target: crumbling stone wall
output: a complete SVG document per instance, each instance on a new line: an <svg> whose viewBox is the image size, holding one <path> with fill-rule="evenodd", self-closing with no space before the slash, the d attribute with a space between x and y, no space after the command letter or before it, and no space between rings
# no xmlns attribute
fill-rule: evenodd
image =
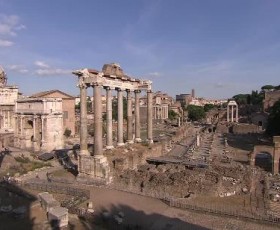
<svg viewBox="0 0 280 230"><path fill-rule="evenodd" d="M242 134L255 133L259 133L260 131L259 126L254 124L234 124L232 127L232 132L235 134Z"/></svg>
<svg viewBox="0 0 280 230"><path fill-rule="evenodd" d="M151 164L146 164L138 167L138 170L126 170L115 176L113 184L119 189L130 191L156 197L170 197L183 198L194 197L197 195L222 196L227 196L230 194L240 194L245 187L249 192L250 188L250 178L251 172L249 166L243 166L239 164L230 167L224 166L216 166L206 169L199 169L199 168L191 170L182 165L169 164L156 166Z"/></svg>

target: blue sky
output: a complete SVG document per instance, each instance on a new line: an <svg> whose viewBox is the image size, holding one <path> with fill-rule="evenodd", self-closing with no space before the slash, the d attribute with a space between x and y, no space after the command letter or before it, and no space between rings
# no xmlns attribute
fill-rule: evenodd
<svg viewBox="0 0 280 230"><path fill-rule="evenodd" d="M18 85L21 92L27 95L40 91L52 89L58 89L77 96L79 91L76 85L77 79L71 74L72 70L83 68L93 68L101 70L104 63L118 62L127 74L141 78L152 80L154 90L160 90L174 96L181 93L190 93L193 87L196 91L197 96L212 98L228 98L236 94L250 92L258 89L265 84L280 85L280 1L273 0L123 0L10 0L0 0L0 63L8 74L8 83Z"/></svg>

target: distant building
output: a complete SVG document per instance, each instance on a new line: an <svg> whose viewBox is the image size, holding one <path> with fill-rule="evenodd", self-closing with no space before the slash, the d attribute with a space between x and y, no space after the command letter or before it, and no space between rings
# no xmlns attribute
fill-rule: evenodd
<svg viewBox="0 0 280 230"><path fill-rule="evenodd" d="M189 104L192 100L192 95L190 94L178 94L180 95L176 95L176 102L180 102L182 106L185 106L189 105Z"/></svg>
<svg viewBox="0 0 280 230"><path fill-rule="evenodd" d="M71 135L74 135L75 133L75 97L74 97L59 90L51 90L49 91L45 91L34 94L29 98L61 98L62 100L63 121L63 126L64 132L66 128L67 129L71 130Z"/></svg>
<svg viewBox="0 0 280 230"><path fill-rule="evenodd" d="M5 131L13 131L15 127L14 115L16 100L18 99L19 95L19 91L17 86L10 86L6 85L7 83L7 78L6 74L0 65L0 130Z"/></svg>
<svg viewBox="0 0 280 230"><path fill-rule="evenodd" d="M162 91L158 91L154 93L153 94L153 120L158 121L162 121L166 119L168 119L168 115L169 107L174 103L174 99L172 97L165 93L160 92ZM142 123L146 121L147 119L147 97L145 96L140 98L140 118Z"/></svg>
<svg viewBox="0 0 280 230"><path fill-rule="evenodd" d="M271 107L279 100L280 100L280 90L276 90L272 91L269 91L265 92L265 97L263 101L263 107L264 111L266 111Z"/></svg>
<svg viewBox="0 0 280 230"><path fill-rule="evenodd" d="M26 99L21 99L17 100L15 114L15 127L14 133L15 137L14 144L17 148L26 149L34 151L51 151L54 149L60 149L64 147L64 136L63 121L62 98L28 98Z"/></svg>

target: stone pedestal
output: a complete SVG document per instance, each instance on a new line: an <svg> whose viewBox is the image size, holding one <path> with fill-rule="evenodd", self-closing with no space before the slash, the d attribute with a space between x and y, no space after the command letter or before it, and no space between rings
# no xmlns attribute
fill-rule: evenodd
<svg viewBox="0 0 280 230"><path fill-rule="evenodd" d="M107 184L111 182L110 171L109 165L106 157L101 155L96 156L80 155L79 156L79 174L77 180L81 182L90 183L95 183L95 182Z"/></svg>

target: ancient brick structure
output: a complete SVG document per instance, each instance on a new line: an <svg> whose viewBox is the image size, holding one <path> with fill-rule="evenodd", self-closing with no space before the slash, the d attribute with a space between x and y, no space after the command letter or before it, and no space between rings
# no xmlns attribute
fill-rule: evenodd
<svg viewBox="0 0 280 230"><path fill-rule="evenodd" d="M275 91L271 91L265 92L265 98L263 102L263 107L264 111L266 111L271 107L279 100L280 100L280 90L273 90Z"/></svg>
<svg viewBox="0 0 280 230"><path fill-rule="evenodd" d="M29 149L35 151L50 151L54 149L60 149L64 147L63 125L62 102L62 98L30 98L26 99L22 99L18 100L16 104L15 119L15 146L24 149Z"/></svg>
<svg viewBox="0 0 280 230"><path fill-rule="evenodd" d="M0 130L5 131L13 131L15 126L14 121L14 112L16 100L18 99L18 87L16 86L8 86L7 83L7 78L6 74L0 65Z"/></svg>
<svg viewBox="0 0 280 230"><path fill-rule="evenodd" d="M250 160L250 165L255 165L255 159L257 154L262 152L269 153L272 157L272 164L273 174L277 174L279 173L279 169L280 151L280 136L275 136L274 135L273 140L274 145L272 146L262 145L258 145L254 146L254 150L251 155Z"/></svg>
<svg viewBox="0 0 280 230"><path fill-rule="evenodd" d="M67 129L71 130L71 135L74 135L75 133L75 99L74 97L59 90L49 90L51 91L46 91L37 93L32 95L31 98L61 98L62 100L63 120L63 130Z"/></svg>

